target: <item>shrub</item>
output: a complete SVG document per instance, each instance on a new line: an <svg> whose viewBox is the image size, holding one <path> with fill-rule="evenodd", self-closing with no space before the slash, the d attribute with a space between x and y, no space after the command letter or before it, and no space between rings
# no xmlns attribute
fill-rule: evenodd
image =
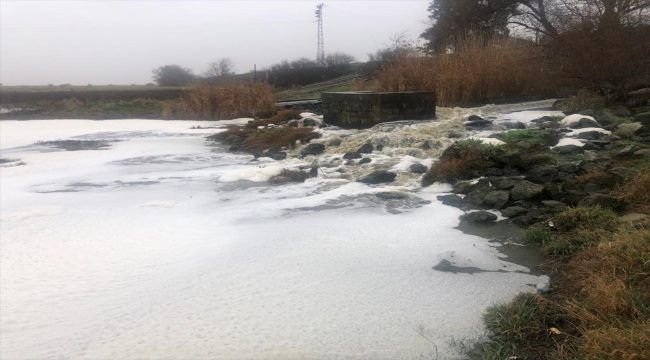
<svg viewBox="0 0 650 360"><path fill-rule="evenodd" d="M576 113L585 110L589 109L596 110L604 108L606 105L606 99L603 97L597 94L587 90L579 90L576 95L569 97L566 102L563 102L561 106L561 110L572 113Z"/></svg>
<svg viewBox="0 0 650 360"><path fill-rule="evenodd" d="M470 139L468 140L458 141L450 146L442 153L438 162L433 165L427 173L423 176L422 185L427 186L435 182L449 182L459 180L472 179L474 171L481 169L489 158L499 151L497 146L484 144L479 140Z"/></svg>
<svg viewBox="0 0 650 360"><path fill-rule="evenodd" d="M290 128L284 127L282 128L271 128L259 130L255 129L231 129L209 136L208 139L213 140L223 141L230 145L234 145L245 151L254 152L259 152L267 150L280 150L283 148L291 148L295 146L297 142L306 143L315 138L319 138L321 134L313 131L311 128Z"/></svg>
<svg viewBox="0 0 650 360"><path fill-rule="evenodd" d="M303 182L307 179L311 177L309 173L305 171L299 170L295 170L283 169L278 175L272 176L269 180L269 184L281 184L291 182L299 182L297 183Z"/></svg>
<svg viewBox="0 0 650 360"><path fill-rule="evenodd" d="M608 173L601 169L593 169L586 173L577 177L576 177L575 181L578 186L582 187L589 183L593 183L598 185L604 188L611 188L616 185L617 180L613 175Z"/></svg>
<svg viewBox="0 0 650 360"><path fill-rule="evenodd" d="M265 83L251 83L247 84L235 83L230 83L218 87L205 85L198 85L185 93L182 99L182 104L185 111L192 115L207 119L224 119L242 117L265 116L269 116L275 112L276 108L271 86Z"/></svg>
<svg viewBox="0 0 650 360"><path fill-rule="evenodd" d="M297 110L284 109L279 111L269 119L256 120L252 123L245 126L248 128L252 128L256 129L259 126L266 126L270 124L277 124L282 122L299 118L301 111Z"/></svg>
<svg viewBox="0 0 650 360"><path fill-rule="evenodd" d="M538 146L549 146L556 145L560 137L559 133L532 129L527 129L525 130L512 130L499 134L499 139L507 143L515 143L524 142Z"/></svg>

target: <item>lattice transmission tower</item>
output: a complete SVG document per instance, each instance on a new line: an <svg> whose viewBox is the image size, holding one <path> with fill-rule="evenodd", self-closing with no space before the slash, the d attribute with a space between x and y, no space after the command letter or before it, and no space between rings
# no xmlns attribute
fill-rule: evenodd
<svg viewBox="0 0 650 360"><path fill-rule="evenodd" d="M317 9L315 12L317 19L318 24L317 45L317 54L316 59L318 63L324 64L325 59L323 32L322 10L324 6L323 2L322 4L317 5Z"/></svg>

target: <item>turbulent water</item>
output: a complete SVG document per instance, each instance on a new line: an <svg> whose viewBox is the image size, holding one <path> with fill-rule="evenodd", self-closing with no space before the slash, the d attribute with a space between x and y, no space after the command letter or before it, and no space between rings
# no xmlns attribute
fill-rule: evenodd
<svg viewBox="0 0 650 360"><path fill-rule="evenodd" d="M2 158L20 158L26 165L0 168L1 235L0 282L0 354L3 359L333 359L460 358L459 341L472 342L484 333L480 315L493 303L508 300L538 281L525 267L511 263L498 250L499 244L455 230L461 210L438 203L436 195L450 190L442 185L421 189L417 178L406 171L415 160L429 165L440 149L413 151L423 139L439 139L444 147L448 130L460 129L460 118L470 112L520 120L533 119L540 112L506 113L545 104L525 104L514 107L488 107L470 110L441 109L438 122L384 124L366 131L324 130L323 143L342 137L341 147L328 146L327 154L316 158L253 162L250 155L229 153L203 138L225 126L247 121L208 122L139 120L93 121L78 120L4 121L0 123ZM368 141L385 144L384 150L372 154L373 162L339 174L336 157ZM323 164L318 177L299 184L272 186L265 181L281 169L314 163ZM68 151L33 144L36 140L75 139L121 139L106 150ZM349 180L376 169L399 171L398 179L393 185L369 186ZM431 269L444 259L459 267L475 267L488 271L471 274L447 272ZM403 192L403 196L387 200L375 194L386 191ZM217 128L190 129L197 125Z"/></svg>

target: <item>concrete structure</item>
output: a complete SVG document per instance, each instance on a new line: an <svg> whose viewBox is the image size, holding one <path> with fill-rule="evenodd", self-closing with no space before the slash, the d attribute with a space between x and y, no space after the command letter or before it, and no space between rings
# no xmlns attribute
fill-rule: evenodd
<svg viewBox="0 0 650 360"><path fill-rule="evenodd" d="M429 120L435 118L435 92L403 92L387 93L365 92L340 92L338 93L325 93L321 94L324 119L326 123L343 127L360 128L367 128L383 122L402 120Z"/></svg>

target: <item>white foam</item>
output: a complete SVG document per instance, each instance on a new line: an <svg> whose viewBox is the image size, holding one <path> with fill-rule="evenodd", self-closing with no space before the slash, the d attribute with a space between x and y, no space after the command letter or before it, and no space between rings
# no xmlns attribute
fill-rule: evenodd
<svg viewBox="0 0 650 360"><path fill-rule="evenodd" d="M239 358L256 359L317 358L416 358L431 355L432 346L412 329L419 329L437 344L440 358L458 358L458 349L449 344L449 339L477 339L483 332L482 313L489 306L529 290L526 283L539 283L538 277L516 272L528 270L503 260L494 243L456 230L462 211L440 204L435 195L450 191L448 184L436 184L422 190L416 182L387 186L328 179L322 175L303 183L272 186L261 183L284 168L299 165L301 160L289 159L263 166L251 164L251 156L218 152L205 145L203 130L190 137L192 122L140 121L135 122L52 121L0 123L7 146L31 144L32 139L53 139L47 131L34 134L40 124L61 137L108 131L143 131L129 140L114 144L109 150L41 153L14 149L12 155L26 160L26 166L0 169L2 224L0 228L0 351L5 358L43 359L56 358L121 359L126 358ZM494 271L474 275L442 272L431 269L441 258ZM372 194L385 191L408 192L408 201L423 200L416 206L401 205L398 216L385 211L395 200L384 201ZM373 154L383 168L416 160ZM258 181L255 185L237 180Z"/></svg>
<svg viewBox="0 0 650 360"><path fill-rule="evenodd" d="M573 145L578 147L582 147L586 144L585 143L578 139L568 138L562 138L558 143L558 144L550 148L562 147L561 146Z"/></svg>
<svg viewBox="0 0 650 360"><path fill-rule="evenodd" d="M585 132L597 132L601 133L605 135L611 135L611 131L606 130L601 128L589 127L591 128L587 128L575 129L565 135L573 137Z"/></svg>
<svg viewBox="0 0 650 360"><path fill-rule="evenodd" d="M479 140L485 144L498 146L507 144L505 142L495 138L487 138L473 137L469 137L466 139Z"/></svg>

